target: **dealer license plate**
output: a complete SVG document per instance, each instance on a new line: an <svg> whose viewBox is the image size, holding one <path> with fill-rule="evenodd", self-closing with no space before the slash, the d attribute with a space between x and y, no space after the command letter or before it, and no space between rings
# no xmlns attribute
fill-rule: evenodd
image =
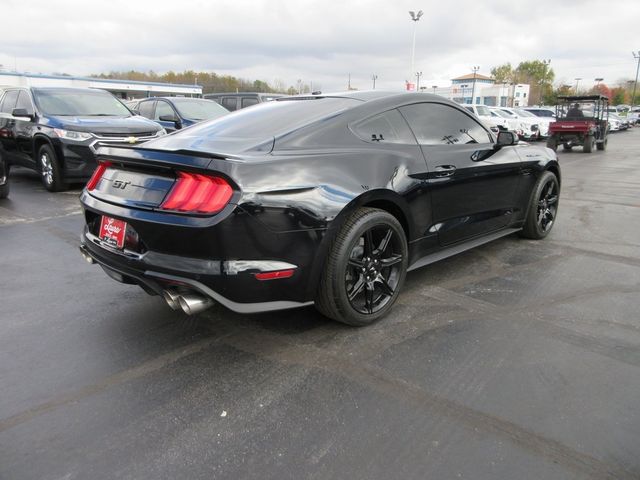
<svg viewBox="0 0 640 480"><path fill-rule="evenodd" d="M99 238L112 248L123 249L124 245L126 229L126 222L105 216L102 216L99 234Z"/></svg>

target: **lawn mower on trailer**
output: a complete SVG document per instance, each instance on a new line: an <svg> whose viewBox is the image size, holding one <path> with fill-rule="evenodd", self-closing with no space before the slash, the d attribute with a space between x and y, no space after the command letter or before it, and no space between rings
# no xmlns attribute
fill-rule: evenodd
<svg viewBox="0 0 640 480"><path fill-rule="evenodd" d="M591 153L595 145L598 150L605 150L607 145L607 139L609 131L608 112L608 97L601 95L592 95L588 96L564 96L558 97L558 104L556 108L556 121L549 125L549 136L546 146L555 151L559 145L563 146L564 150L569 151L575 146L582 146L584 153Z"/></svg>

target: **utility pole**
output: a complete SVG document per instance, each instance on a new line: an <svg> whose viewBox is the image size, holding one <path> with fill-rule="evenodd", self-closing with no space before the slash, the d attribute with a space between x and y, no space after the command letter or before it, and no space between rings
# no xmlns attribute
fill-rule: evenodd
<svg viewBox="0 0 640 480"><path fill-rule="evenodd" d="M376 81L378 77L376 74L373 74L371 78L372 78L373 84L373 90L375 90L376 85Z"/></svg>
<svg viewBox="0 0 640 480"><path fill-rule="evenodd" d="M438 89L437 85L433 85L432 87L433 89L433 93L435 96L436 92L437 87Z"/></svg>
<svg viewBox="0 0 640 480"><path fill-rule="evenodd" d="M419 92L420 88L420 79L423 73L421 72L416 72L415 75L417 79L416 86L416 91Z"/></svg>
<svg viewBox="0 0 640 480"><path fill-rule="evenodd" d="M410 16L412 21L414 22L413 33L412 49L411 56L411 66L408 79L411 79L413 77L414 73L415 46L416 38L416 31L417 23L420 19L423 14L422 9L416 13L413 11L409 11Z"/></svg>
<svg viewBox="0 0 640 480"><path fill-rule="evenodd" d="M540 105L544 105L544 94L546 83L547 68L549 64L550 66L551 60L549 59L542 61L543 65L543 76L541 89L540 98Z"/></svg>
<svg viewBox="0 0 640 480"><path fill-rule="evenodd" d="M478 71L480 67L478 66L474 66L473 68L472 66L473 74L473 82L471 100L471 104L475 104L475 94L476 80L476 76Z"/></svg>
<svg viewBox="0 0 640 480"><path fill-rule="evenodd" d="M351 91L351 75L349 72L348 77L348 91Z"/></svg>
<svg viewBox="0 0 640 480"><path fill-rule="evenodd" d="M640 68L640 51L636 52L632 52L632 53L634 57L638 61L637 65L636 74L633 92L631 101L632 107L634 106L635 102L635 98L638 80L638 72Z"/></svg>

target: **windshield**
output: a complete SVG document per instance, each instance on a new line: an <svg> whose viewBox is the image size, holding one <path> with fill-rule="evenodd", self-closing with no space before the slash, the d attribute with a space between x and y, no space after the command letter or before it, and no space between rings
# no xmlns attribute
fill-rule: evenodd
<svg viewBox="0 0 640 480"><path fill-rule="evenodd" d="M181 117L198 121L217 118L230 112L215 101L183 98L181 99L176 98L172 100L175 107L178 111Z"/></svg>
<svg viewBox="0 0 640 480"><path fill-rule="evenodd" d="M499 116L503 118L508 118L506 119L512 118L512 116L501 110L494 110L495 113Z"/></svg>
<svg viewBox="0 0 640 480"><path fill-rule="evenodd" d="M525 110L524 110L519 109L515 111L521 116L524 117L537 117L534 114Z"/></svg>
<svg viewBox="0 0 640 480"><path fill-rule="evenodd" d="M477 111L479 116L490 116L490 110L485 106L476 106Z"/></svg>
<svg viewBox="0 0 640 480"><path fill-rule="evenodd" d="M119 101L111 94L101 90L67 89L34 89L34 95L36 102L43 113L47 115L58 116L131 116L130 111Z"/></svg>
<svg viewBox="0 0 640 480"><path fill-rule="evenodd" d="M505 118L512 118L516 117L516 114L508 110L503 109L497 110L505 114Z"/></svg>

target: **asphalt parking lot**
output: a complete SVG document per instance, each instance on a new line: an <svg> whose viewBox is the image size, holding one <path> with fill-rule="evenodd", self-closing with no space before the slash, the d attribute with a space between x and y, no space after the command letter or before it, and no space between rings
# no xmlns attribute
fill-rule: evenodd
<svg viewBox="0 0 640 480"><path fill-rule="evenodd" d="M548 239L538 242L509 237L409 274L404 292L387 320L369 328L353 329L325 320L313 308L252 316L237 315L217 306L193 318L169 309L159 297L150 297L137 287L120 285L83 260L77 249L82 222L77 190L53 195L43 190L36 175L24 169L12 170L10 199L0 203L0 479L176 479L180 478L259 479L639 479L640 471L640 128L612 135L606 153L559 152L563 181L558 221Z"/></svg>

